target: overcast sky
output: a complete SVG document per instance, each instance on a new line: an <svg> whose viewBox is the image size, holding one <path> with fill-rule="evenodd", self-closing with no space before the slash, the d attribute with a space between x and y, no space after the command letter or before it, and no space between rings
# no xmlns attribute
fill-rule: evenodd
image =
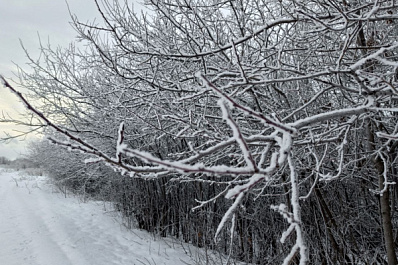
<svg viewBox="0 0 398 265"><path fill-rule="evenodd" d="M69 24L71 20L65 0L0 0L0 73L7 78L13 77L13 73L16 69L13 62L24 68L26 64L27 60L23 51L20 45L20 39L33 58L37 58L39 45L39 34L42 41L46 43L48 39L54 47L59 45L66 46L75 39L76 34ZM96 8L93 0L67 0L72 13L76 14L80 19L85 21L93 19L98 16ZM4 88L0 86L0 111L14 115L23 108L18 100ZM18 154L25 151L26 141L13 141L6 145L0 142L0 156L5 156L11 159L17 158ZM0 124L0 135L4 137L4 132L13 133L19 129L14 126L9 124Z"/></svg>

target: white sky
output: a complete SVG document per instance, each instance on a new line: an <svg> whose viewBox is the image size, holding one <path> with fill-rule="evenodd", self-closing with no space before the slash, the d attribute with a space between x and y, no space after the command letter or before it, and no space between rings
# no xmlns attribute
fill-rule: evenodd
<svg viewBox="0 0 398 265"><path fill-rule="evenodd" d="M39 49L39 37L45 45L49 39L53 47L60 46L66 46L75 39L76 34L69 23L71 20L65 0L0 0L0 73L7 78L12 78L16 68L13 62L24 68L28 61L20 45L20 39L33 58L37 58ZM96 17L99 17L95 4L93 0L67 0L71 12L77 15L79 19L83 21L92 20ZM23 110L22 106L15 97L4 88L0 86L0 112L6 112L14 116ZM21 152L25 152L25 148L27 141L15 141L8 144L4 144L0 142L0 156L5 156L11 159L16 158ZM23 128L17 128L12 124L0 124L0 137L5 135L5 132L15 134L15 130L20 130Z"/></svg>

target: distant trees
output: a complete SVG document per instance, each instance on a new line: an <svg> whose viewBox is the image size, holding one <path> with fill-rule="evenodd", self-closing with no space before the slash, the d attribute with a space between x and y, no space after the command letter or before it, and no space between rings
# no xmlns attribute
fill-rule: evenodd
<svg viewBox="0 0 398 265"><path fill-rule="evenodd" d="M36 116L40 125L53 128L48 138L53 144L84 153L78 156L64 154L52 161L52 167L66 168L83 158L91 167L107 165L125 177L116 178L103 172L97 175L104 178L115 205L142 228L165 235L171 234L198 245L217 248L242 261L263 264L341 264L380 263L397 264L397 205L396 170L398 81L397 4L393 1L244 1L174 0L160 1L148 0L149 15L137 15L128 4L115 1L96 2L103 21L96 24L83 23L74 17L73 24L86 48L82 50L72 46L63 50L43 46L41 60L30 59L31 71L20 70L21 84L30 91L29 102L15 91ZM67 156L64 166L58 162ZM5 79L4 85L14 90ZM212 241L215 234L219 241Z"/></svg>
<svg viewBox="0 0 398 265"><path fill-rule="evenodd" d="M8 158L4 157L0 157L0 165L6 165L10 163L10 160Z"/></svg>
<svg viewBox="0 0 398 265"><path fill-rule="evenodd" d="M46 140L37 140L39 141L30 143L29 148L29 152L27 156L36 166L45 169L46 174L54 180L54 182L62 192L66 192L68 190L72 192L104 199L101 195L99 186L103 181L107 181L101 176L101 179L96 169L88 167L82 162L84 159L84 155L77 153L72 153L64 149L55 148Z"/></svg>

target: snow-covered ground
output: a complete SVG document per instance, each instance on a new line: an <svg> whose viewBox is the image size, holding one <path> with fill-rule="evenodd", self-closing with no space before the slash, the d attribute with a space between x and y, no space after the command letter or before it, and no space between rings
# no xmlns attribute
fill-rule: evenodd
<svg viewBox="0 0 398 265"><path fill-rule="evenodd" d="M141 230L128 230L121 225L116 216L106 211L103 204L96 202L83 203L73 196L66 198L47 182L46 177L27 176L18 172L0 169L0 265L101 265L164 264L178 265L183 264L196 264L201 255L199 251L192 247L178 243L170 239L159 239Z"/></svg>

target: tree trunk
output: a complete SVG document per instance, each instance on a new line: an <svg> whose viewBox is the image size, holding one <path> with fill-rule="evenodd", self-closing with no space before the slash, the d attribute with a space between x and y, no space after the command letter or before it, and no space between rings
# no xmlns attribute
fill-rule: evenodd
<svg viewBox="0 0 398 265"><path fill-rule="evenodd" d="M382 223L384 236L385 245L387 253L388 263L390 265L396 265L398 264L394 245L393 230L392 226L390 206L389 193L389 188L387 188L382 195L381 193L379 197L380 203L380 210L382 219ZM379 176L379 191L383 190L385 181L383 173L384 171L384 164L380 157L375 158L375 165L377 169Z"/></svg>
<svg viewBox="0 0 398 265"><path fill-rule="evenodd" d="M391 217L390 205L389 200L389 190L388 186L385 192L379 195L381 217L384 236L384 241L387 254L388 264L391 265L396 265L398 264L396 255L395 251L393 233ZM374 158L374 164L378 174L379 184L379 191L383 190L385 181L383 173L385 169L385 166L381 158L378 156ZM369 148L371 152L375 151L375 134L370 120L368 120L367 128Z"/></svg>

